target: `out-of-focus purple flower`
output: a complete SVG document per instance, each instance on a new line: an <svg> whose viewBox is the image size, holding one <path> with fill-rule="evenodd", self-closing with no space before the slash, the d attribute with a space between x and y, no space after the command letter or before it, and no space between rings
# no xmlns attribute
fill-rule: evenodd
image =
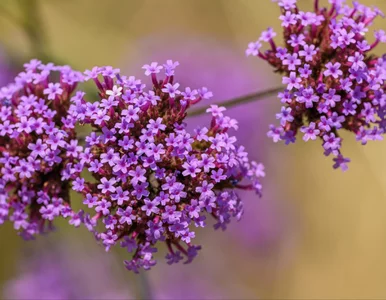
<svg viewBox="0 0 386 300"><path fill-rule="evenodd" d="M24 238L29 239L34 235L52 228L53 219L62 215L62 211L66 211L66 216L72 216L69 212L69 180L72 176L65 171L82 149L77 143L74 125L76 120L69 115L70 98L78 83L83 80L83 75L67 66L55 66L51 64L46 65L35 59L24 65L26 70L17 75L14 82L0 89L0 225L7 220L13 222L15 228ZM77 182L77 187L81 189L81 182Z"/></svg>
<svg viewBox="0 0 386 300"><path fill-rule="evenodd" d="M183 268L181 267L173 272L169 272L168 275L169 280L165 280L161 279L162 284L154 286L153 289L154 298L160 300L168 300L172 299L174 300L181 299L179 300L198 299L202 300L207 299L229 299L230 295L226 293L226 287L214 284L214 282L202 276L197 276L195 272L184 272Z"/></svg>
<svg viewBox="0 0 386 300"><path fill-rule="evenodd" d="M12 79L12 73L10 64L7 62L7 58L5 53L0 47L0 85L1 87L4 86L9 83Z"/></svg>
<svg viewBox="0 0 386 300"><path fill-rule="evenodd" d="M381 140L386 128L386 93L386 63L384 58L370 53L378 44L386 42L386 36L383 30L375 31L375 41L369 45L364 35L376 17L385 15L376 8L371 8L353 1L353 8L341 0L330 0L331 8L320 7L319 0L314 0L314 12L300 12L295 0L275 0L281 8L282 13L280 17L284 33L285 47L278 47L273 40L274 34L271 28L264 32L257 42L249 44L245 54L261 57L274 67L276 72L283 74L283 82L286 86L285 94L284 109L290 108L291 118L281 119L280 127L271 126L268 136L276 141L285 140L286 144L295 142L295 136L299 130L304 133L303 140L321 138L325 156L334 155L335 167L346 171L349 159L343 157L340 150L342 139L337 140L333 151L325 141L331 133L338 137L338 130L343 129L353 132L364 145L370 140ZM261 42L268 42L271 48L265 51L261 50Z"/></svg>
<svg viewBox="0 0 386 300"><path fill-rule="evenodd" d="M124 262L127 269L137 272L140 268L149 269L156 264L152 254L157 251L153 246L158 241L165 241L169 252L168 260L174 263L178 260L169 258L179 252L186 257L186 263L192 261L200 247L192 244L195 234L191 226L205 227L205 212L211 214L217 221L215 228L225 229L232 217L240 218L244 209L235 189L254 190L261 195L260 177L262 165L248 160L248 155L243 147L236 144L236 138L228 134L231 129L237 129L237 122L223 114L224 108L213 105L207 111L211 116L210 127L203 127L194 133L188 133L184 120L189 107L211 95L205 88L197 91L188 88L182 93L173 76L169 76L173 63L168 61L164 79L156 78L160 68L156 63L144 66L147 74L151 76L153 87L147 92L141 81L132 77L121 76L118 71L104 76L106 66L93 71L93 79L99 89L100 102L94 103L96 109L92 108L83 98L73 98L74 109L71 114L82 124L90 124L95 132L86 139L93 142L87 144L85 151L91 154L81 164L90 170L97 182L81 182L82 194L87 198L97 197L94 220L103 219L107 230L97 234L107 249L121 241L122 247L127 247L127 241L135 241L137 245L132 260ZM251 184L242 183L242 179L249 179ZM75 186L76 190L80 190L78 181ZM71 172L79 174L80 170ZM103 79L96 77L98 73Z"/></svg>
<svg viewBox="0 0 386 300"><path fill-rule="evenodd" d="M133 297L126 287L130 285L117 276L113 269L113 260L110 256L88 249L85 252L81 247L59 242L55 242L55 246L46 244L44 247L39 247L39 243L32 246L35 248L29 250L21 260L19 267L19 271L17 276L5 283L0 294L5 299L48 299L52 300L81 299L128 299ZM72 243L69 239L68 243Z"/></svg>

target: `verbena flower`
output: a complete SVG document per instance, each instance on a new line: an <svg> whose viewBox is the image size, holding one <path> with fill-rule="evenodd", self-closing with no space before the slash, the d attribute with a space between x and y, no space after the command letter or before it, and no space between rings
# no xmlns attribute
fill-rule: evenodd
<svg viewBox="0 0 386 300"><path fill-rule="evenodd" d="M319 1L314 0L314 12L304 12L299 10L295 0L277 0L282 12L281 17L285 47L278 47L272 39L277 35L271 28L264 32L258 40L249 44L246 54L260 57L273 66L276 72L283 74L283 82L287 88L279 96L283 105L280 113L275 116L280 122L280 126L271 125L268 134L275 141L284 140L286 144L293 143L299 130L303 133L303 141L321 139L325 156L333 155L334 167L346 170L349 159L342 156L341 151L342 139L339 135L339 128L353 132L358 140L364 145L371 140L381 140L386 126L385 114L386 110L385 101L386 59L370 53L380 42L386 42L386 35L383 30L375 31L375 42L367 42L365 35L376 16L385 16L376 8L369 8L354 1L352 7L344 4L345 0L329 0L331 8L320 8ZM269 42L270 50L260 51L263 42Z"/></svg>
<svg viewBox="0 0 386 300"><path fill-rule="evenodd" d="M153 63L142 67L151 78L153 86L148 91L142 82L133 77L120 76L120 71L111 67L96 67L85 72L86 78L94 81L99 90L100 101L88 104L82 95L72 98L74 110L70 113L82 124L90 124L94 131L86 137L86 147L80 159L81 168L70 167L69 172L74 180L73 189L84 194L83 203L97 213L92 217L84 217L85 224L102 242L107 250L118 243L133 254L132 260L125 261L126 268L137 273L140 268L149 269L156 264L152 254L158 250L153 246L159 241L165 241L168 251L166 258L170 265L186 258L186 264L194 258L201 247L191 243L195 236L194 227L205 227L206 212L216 219L215 228L226 228L232 217L240 218L244 207L236 192L236 188L254 190L260 195L261 189L259 177L263 176L263 165L248 161L244 147L236 145L236 138L228 133L230 129L237 129L237 121L223 115L225 108L212 105L208 110L212 117L210 126L198 128L192 133L187 132L184 120L189 107L203 99L209 99L213 94L205 88L197 90L189 88L181 89L179 84L174 81L174 72L179 63L168 60L163 66ZM84 181L78 177L83 169L88 171L95 177L93 181ZM96 220L101 220L105 228L99 233L96 228ZM166 76L160 80L157 76L163 68ZM240 183L245 178L250 179L250 184Z"/></svg>
<svg viewBox="0 0 386 300"><path fill-rule="evenodd" d="M74 127L76 120L67 114L70 103L70 97L79 82L83 80L83 75L67 66L56 66L51 63L45 65L37 60L32 60L25 65L25 71L18 74L13 83L0 89L0 224L7 220L13 222L15 228L24 238L29 239L36 234L52 228L52 221L59 216L78 218L69 207L69 182L62 175L67 163L77 158L82 148L78 146Z"/></svg>

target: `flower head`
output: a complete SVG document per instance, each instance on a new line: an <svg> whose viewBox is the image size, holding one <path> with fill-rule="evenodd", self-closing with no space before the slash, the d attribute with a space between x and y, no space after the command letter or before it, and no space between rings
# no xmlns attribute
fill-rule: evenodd
<svg viewBox="0 0 386 300"><path fill-rule="evenodd" d="M386 129L386 97L385 93L386 81L386 57L379 57L369 52L379 44L386 42L385 32L381 30L375 32L375 41L370 45L364 37L375 17L384 15L377 9L364 6L355 1L352 8L340 0L330 0L331 8L320 8L318 0L314 0L314 12L300 12L295 0L275 0L281 8L282 14L279 18L282 22L285 46L278 48L272 38L276 35L270 28L262 34L258 42L248 44L247 55L259 56L273 66L277 72L283 74L283 82L286 86L285 92L278 94L284 104L282 112L276 116L280 121L280 127L272 126L268 135L276 141L283 140L287 143L294 142L299 129L304 135L303 140L315 140L318 136L323 143L324 155L334 155L334 167L346 170L349 159L343 157L340 150L342 141L337 130L343 129L353 132L363 144L370 140L381 139ZM327 143L332 134L338 139L332 151ZM270 43L270 49L265 51L260 50L264 41Z"/></svg>
<svg viewBox="0 0 386 300"><path fill-rule="evenodd" d="M150 76L154 86L147 92L143 83L133 77L126 78L117 73L112 81L104 75L101 67L92 79L96 82L101 100L90 107L83 98L73 98L74 115L80 124L91 125L93 131L86 139L85 151L91 155L79 162L83 166L78 169L78 174L84 169L88 169L96 180L83 182L77 181L74 187L83 194L85 204L95 209L95 215L92 220L102 220L106 228L99 232L93 223L85 222L107 249L118 244L134 253L132 259L125 262L126 268L135 272L142 268L148 271L156 262L153 257L156 243L163 240L166 244L168 251L167 259L169 263L179 262L184 255L186 262L190 262L196 255L200 247L193 244L195 234L194 227L205 227L206 212L216 219L215 228L225 229L232 217L240 218L243 211L243 205L237 194L236 189L254 190L261 195L261 186L259 178L265 175L261 171L263 165L248 161L248 156L243 147L236 144L236 138L230 134L230 130L237 127L236 121L224 115L224 108L213 105L208 110L212 117L210 126L197 129L192 133L187 131L187 125L184 121L191 106L212 93L203 88L198 92L188 87L180 91L180 85L174 81L174 69L179 63L167 62L165 66L165 76L161 81L157 78L160 69L157 63L143 67ZM108 109L102 105L102 100L106 98L106 92L112 90L113 86L120 89L121 95L115 95L116 104ZM98 115L109 117L99 121ZM252 183L244 183L242 179L248 179ZM169 75L173 66L173 77ZM156 97L160 101L152 101Z"/></svg>
<svg viewBox="0 0 386 300"><path fill-rule="evenodd" d="M25 238L32 238L33 235L51 229L54 218L64 215L73 216L69 211L69 187L71 175L67 172L73 160L77 157L83 147L78 147L74 129L75 119L68 114L70 106L70 98L78 83L83 80L82 74L71 69L67 66L55 66L51 64L44 65L39 60L33 60L25 66L25 71L18 74L13 83L1 89L0 98L0 224L7 220L13 222L15 228ZM77 181L76 186L80 190L83 182ZM54 77L60 78L57 82Z"/></svg>

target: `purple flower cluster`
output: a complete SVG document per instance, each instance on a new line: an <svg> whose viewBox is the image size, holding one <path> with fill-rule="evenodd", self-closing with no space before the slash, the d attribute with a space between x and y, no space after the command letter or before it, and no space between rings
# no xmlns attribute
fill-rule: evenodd
<svg viewBox="0 0 386 300"><path fill-rule="evenodd" d="M79 82L83 80L83 75L67 66L56 66L50 63L45 65L37 60L32 60L25 65L25 71L18 74L14 82L0 90L0 224L7 220L13 222L15 228L24 238L29 239L34 235L52 227L52 222L55 217L72 217L70 222L77 222L72 219L77 219L77 215L73 213L69 205L69 182L60 177L67 163L76 159L83 148L78 146L74 127L77 120L67 114L70 104L70 97Z"/></svg>
<svg viewBox="0 0 386 300"><path fill-rule="evenodd" d="M216 221L215 228L225 229L232 217L241 218L243 205L235 190L242 189L254 190L261 195L260 177L264 176L263 165L248 161L244 147L236 145L236 138L228 133L230 129L237 129L237 121L223 115L225 108L213 105L207 110L212 116L210 126L195 129L193 134L188 132L184 121L189 107L203 99L209 99L213 94L205 88L197 90L187 87L183 90L174 80L175 67L180 63L168 60L163 66L154 62L143 67L145 74L151 77L153 86L147 91L144 83L132 76L120 76L120 70L109 67L96 67L85 72L85 78L95 82L100 100L94 103L86 102L82 91L73 97L70 113L82 125L91 125L92 131L85 139L86 145L77 162L67 164L66 175L73 180L73 189L84 196L83 203L95 211L94 217L84 216L84 223L102 242L107 250L118 243L133 254L132 260L125 262L126 268L135 272L142 268L147 270L156 264L152 254L158 250L153 246L159 241L165 241L168 251L166 258L169 264L178 263L185 255L187 263L191 261L201 247L192 244L195 234L194 227L205 227L206 213L212 215ZM84 169L91 173L93 180L87 180L79 175ZM99 219L105 228L99 232L96 226ZM162 69L166 73L163 79L156 78ZM245 178L250 180L251 184L240 182Z"/></svg>
<svg viewBox="0 0 386 300"><path fill-rule="evenodd" d="M249 44L246 54L260 57L265 60L283 75L283 83L287 87L279 96L283 105L276 117L280 122L280 126L271 125L268 134L275 141L284 140L286 144L295 142L295 137L299 129L303 134L303 141L321 139L325 156L334 155L334 167L346 170L349 159L342 156L341 151L342 139L338 133L338 129L345 129L354 133L357 140L364 145L371 140L381 140L386 128L385 82L386 78L386 59L369 53L381 42L386 42L386 33L382 30L376 31L374 43L368 43L365 37L368 28L376 17L384 15L376 8L370 8L353 1L353 7L344 4L345 0L328 0L332 4L330 9L320 7L318 0L314 0L314 12L304 12L299 10L295 0L276 0L281 8L281 17L285 47L278 47L273 40L277 34L270 28L262 34L258 41ZM269 42L270 50L261 51L262 42Z"/></svg>

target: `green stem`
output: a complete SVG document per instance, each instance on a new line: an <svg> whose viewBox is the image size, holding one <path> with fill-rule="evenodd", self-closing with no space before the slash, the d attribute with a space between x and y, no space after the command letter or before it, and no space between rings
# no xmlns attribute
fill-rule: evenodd
<svg viewBox="0 0 386 300"><path fill-rule="evenodd" d="M277 87L275 88L250 94L236 98L235 98L221 102L218 102L217 105L229 108L242 104L265 99L265 98L273 95L283 90L283 88L281 87ZM207 107L202 107L204 108L197 109L192 111L188 113L187 117L192 117L202 115L206 113ZM84 141L85 137L89 134L88 133L84 133L82 134L78 134L78 138L80 141Z"/></svg>
<svg viewBox="0 0 386 300"><path fill-rule="evenodd" d="M30 42L31 48L32 53L38 58L44 60L50 57L49 53L47 40L44 29L44 25L42 21L42 18L40 13L39 0L18 0L18 2L22 15L21 25L25 32Z"/></svg>
<svg viewBox="0 0 386 300"><path fill-rule="evenodd" d="M268 90L262 91L257 92L236 98L216 103L217 105L229 108L234 106L260 100L278 93L278 92L283 91L283 87L277 87ZM188 117L191 117L201 115L205 113L207 108L208 107L204 107L188 112Z"/></svg>
<svg viewBox="0 0 386 300"><path fill-rule="evenodd" d="M229 108L242 104L248 103L250 102L262 100L279 92L283 90L283 88L281 87L278 87L263 91L261 91L257 92L239 97L228 100L222 102L218 102L216 103L217 105ZM206 113L207 107L203 107L192 111L188 113L187 117L192 117L202 115ZM88 133L84 133L82 134L78 134L78 140L83 142Z"/></svg>
<svg viewBox="0 0 386 300"><path fill-rule="evenodd" d="M22 21L17 15L13 14L10 10L5 8L4 5L5 4L0 4L0 14L6 18L9 19L10 22L20 26L23 22Z"/></svg>
<svg viewBox="0 0 386 300"><path fill-rule="evenodd" d="M20 13L15 15L10 9L5 8L5 6L0 3L0 15L8 19L8 20L16 25L20 26L27 38L28 38L31 49L32 56L39 59L52 62L56 64L65 64L64 60L61 59L53 55L50 52L44 28L40 12L39 4L39 0L17 0Z"/></svg>
<svg viewBox="0 0 386 300"><path fill-rule="evenodd" d="M138 299L145 300L149 300L153 299L153 294L152 296L151 290L150 283L146 272L144 270L137 275L138 279Z"/></svg>

